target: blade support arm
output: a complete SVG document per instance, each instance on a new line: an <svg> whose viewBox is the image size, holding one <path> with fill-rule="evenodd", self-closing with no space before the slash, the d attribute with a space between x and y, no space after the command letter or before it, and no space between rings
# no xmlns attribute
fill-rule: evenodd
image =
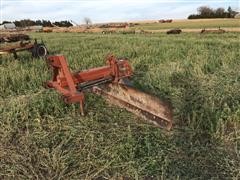
<svg viewBox="0 0 240 180"><path fill-rule="evenodd" d="M83 109L84 100L84 96L83 89L92 88L97 85L112 82L118 82L122 78L131 76L132 74L131 68L127 60L118 60L113 56L109 56L107 59L107 65L105 66L82 71L81 72L71 73L69 68L67 62L66 58L62 55L57 55L53 56L48 56L47 60L48 66L52 69L53 75L52 80L47 82L47 87L56 89L63 97L66 103L75 103L80 102L80 108L81 114L84 114ZM121 68L126 67L128 68Z"/></svg>

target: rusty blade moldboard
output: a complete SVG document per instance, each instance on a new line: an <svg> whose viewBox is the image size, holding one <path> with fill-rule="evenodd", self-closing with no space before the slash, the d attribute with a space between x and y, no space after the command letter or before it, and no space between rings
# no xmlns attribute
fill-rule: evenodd
<svg viewBox="0 0 240 180"><path fill-rule="evenodd" d="M109 84L99 87L95 86L94 88L93 86L93 92L97 94L101 95L105 97L112 103L124 108L138 116L142 117L143 118L149 122L152 123L157 126L165 129L170 130L172 126L172 111L170 107L167 103L163 102L157 98L157 97L140 91L132 87L127 86L122 84L115 84L111 83L113 84Z"/></svg>

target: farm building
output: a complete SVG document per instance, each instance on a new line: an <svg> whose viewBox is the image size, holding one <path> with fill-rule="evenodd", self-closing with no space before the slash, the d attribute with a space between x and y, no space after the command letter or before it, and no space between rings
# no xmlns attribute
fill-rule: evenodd
<svg viewBox="0 0 240 180"><path fill-rule="evenodd" d="M1 25L0 26L0 30L9 30L16 29L16 25L13 23L6 23Z"/></svg>
<svg viewBox="0 0 240 180"><path fill-rule="evenodd" d="M240 19L240 13L239 13L237 14L236 14L234 18Z"/></svg>

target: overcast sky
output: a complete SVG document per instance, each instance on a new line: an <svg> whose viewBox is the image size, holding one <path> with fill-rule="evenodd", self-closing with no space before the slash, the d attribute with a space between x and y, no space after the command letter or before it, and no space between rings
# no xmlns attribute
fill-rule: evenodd
<svg viewBox="0 0 240 180"><path fill-rule="evenodd" d="M10 20L31 19L35 20L40 19L44 19L53 21L66 20L72 20L78 23L83 23L84 17L89 17L93 23L106 22L144 20L165 19L169 18L174 19L182 19L187 18L188 15L196 12L197 7L204 5L214 8L221 7L226 8L230 6L234 9L239 9L239 0L205 0L201 1L197 0L0 0L1 2L0 12L1 16L0 20Z"/></svg>

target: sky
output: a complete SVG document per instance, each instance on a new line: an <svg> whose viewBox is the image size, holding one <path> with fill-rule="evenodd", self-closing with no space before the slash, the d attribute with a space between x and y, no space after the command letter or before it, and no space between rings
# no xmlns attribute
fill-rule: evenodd
<svg viewBox="0 0 240 180"><path fill-rule="evenodd" d="M54 21L67 20L72 20L79 24L84 23L83 20L85 16L91 19L93 23L110 22L120 22L127 21L146 20L169 19L186 19L189 14L197 13L197 8L200 6L207 6L214 8L222 7L226 9L229 5L234 9L239 11L240 7L239 0L165 0L0 0L0 21L8 20L11 21L25 19L31 19L35 20L42 19Z"/></svg>

